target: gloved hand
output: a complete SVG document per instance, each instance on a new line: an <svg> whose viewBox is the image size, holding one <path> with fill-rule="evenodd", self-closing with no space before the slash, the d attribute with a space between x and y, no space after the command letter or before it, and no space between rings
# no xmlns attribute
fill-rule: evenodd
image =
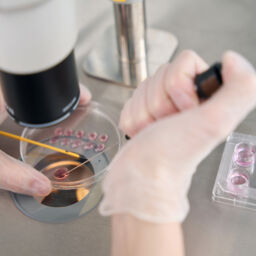
<svg viewBox="0 0 256 256"><path fill-rule="evenodd" d="M0 152L0 189L9 190L14 192L32 195L38 196L42 196L46 195L50 193L52 189L50 180L44 175L39 172L28 165L20 161L15 159L1 151ZM80 86L81 95L80 96L80 105L84 105L88 103L91 99L91 94L87 88ZM0 91L0 124L7 115L5 109L5 105L1 90Z"/></svg>
<svg viewBox="0 0 256 256"><path fill-rule="evenodd" d="M256 105L256 76L254 68L241 56L233 52L228 52L224 55L222 72L224 84L210 99L199 105L194 89L193 82L196 75L208 67L194 52L186 51L177 58L173 63L164 66L151 78L145 81L137 90L124 108L121 119L121 126L126 133L133 137L117 155L110 166L110 171L107 175L103 184L104 198L100 206L100 214L107 215L125 213L129 213L141 219L156 223L179 222L183 221L189 210L187 195L192 176L200 162L221 142Z"/></svg>
<svg viewBox="0 0 256 256"><path fill-rule="evenodd" d="M167 63L160 67L154 76L147 79L136 89L133 96L125 105L121 114L120 123L120 128L128 135L132 137L139 131L144 128L149 124L155 121L187 109L197 106L199 102L194 85L194 76L208 69L208 66L198 55L191 51L184 51L171 63Z"/></svg>

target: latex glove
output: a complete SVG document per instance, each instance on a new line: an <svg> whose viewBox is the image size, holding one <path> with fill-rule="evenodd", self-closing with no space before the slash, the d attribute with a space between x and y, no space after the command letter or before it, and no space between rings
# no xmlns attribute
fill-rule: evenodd
<svg viewBox="0 0 256 256"><path fill-rule="evenodd" d="M50 180L44 175L39 172L28 165L6 154L0 150L0 189L8 190L19 193L33 195L38 196L42 196L46 195L50 193L52 189ZM83 105L87 103L91 100L91 94L87 88L80 86L81 95L80 96L80 105ZM5 109L5 105L2 94L0 89L0 121L2 122L7 115Z"/></svg>
<svg viewBox="0 0 256 256"><path fill-rule="evenodd" d="M110 170L103 184L104 198L100 206L100 212L104 215L127 213L144 220L157 223L178 222L184 221L189 209L187 195L192 176L198 165L238 124L256 105L256 77L254 69L244 58L232 52L227 52L222 59L223 67L222 71L224 84L210 99L200 105L174 115L160 119L149 125L129 141L116 156L110 166ZM198 70L194 68L199 59L194 53L186 52L172 64L164 69L162 76L156 75L144 82L144 87L154 85L160 87L154 91L161 90L164 83L168 84L178 80L177 75L181 80L186 77L191 85ZM132 135L143 126L135 117L136 127L134 131L132 124L133 117L142 110L145 116L149 115L149 109L143 103L141 108L132 105L146 99L146 88L137 90L145 90L138 95L136 92L124 110L122 120L129 119L129 125L121 124L125 132ZM186 104L185 108L197 105L191 87L192 104L187 104L190 100L184 100L184 96L180 97ZM188 63L195 63L182 72L182 62L186 68ZM126 108L137 109L135 113L129 112ZM178 69L178 74L171 71ZM180 87L178 81L175 86ZM172 95L171 99L175 102Z"/></svg>
<svg viewBox="0 0 256 256"><path fill-rule="evenodd" d="M207 69L208 69L208 65L195 53L187 50L183 52L171 63L167 63L160 67L159 69L153 77L146 80L136 89L133 96L125 105L121 114L120 123L120 127L128 136L134 136L139 131L144 128L149 124L166 116L171 115L190 108L197 106L199 102L195 89L194 82L194 78L195 74L201 73Z"/></svg>

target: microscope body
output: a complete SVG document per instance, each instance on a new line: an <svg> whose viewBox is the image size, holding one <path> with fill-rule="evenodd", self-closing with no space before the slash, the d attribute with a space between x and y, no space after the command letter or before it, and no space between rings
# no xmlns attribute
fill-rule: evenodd
<svg viewBox="0 0 256 256"><path fill-rule="evenodd" d="M13 119L23 126L36 127L41 127L53 125L65 119L76 107L78 103L80 95L74 57L74 48L77 36L77 32L75 6L75 1L71 0L12 0L6 1L0 1L0 81L7 107L7 111Z"/></svg>

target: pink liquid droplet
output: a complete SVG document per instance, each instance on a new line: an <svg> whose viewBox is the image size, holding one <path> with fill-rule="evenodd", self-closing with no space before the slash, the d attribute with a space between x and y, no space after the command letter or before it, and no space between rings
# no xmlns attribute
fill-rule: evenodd
<svg viewBox="0 0 256 256"><path fill-rule="evenodd" d="M63 133L67 136L72 136L73 132L73 129L68 129Z"/></svg>
<svg viewBox="0 0 256 256"><path fill-rule="evenodd" d="M84 147L85 150L89 150L94 148L94 143L90 142L87 142Z"/></svg>
<svg viewBox="0 0 256 256"><path fill-rule="evenodd" d="M92 141L96 140L98 135L97 132L93 132L88 135L88 139Z"/></svg>
<svg viewBox="0 0 256 256"><path fill-rule="evenodd" d="M85 132L82 130L78 130L76 133L76 137L79 138L81 138L85 136Z"/></svg>
<svg viewBox="0 0 256 256"><path fill-rule="evenodd" d="M254 162L255 156L253 152L245 149L246 150L240 150L240 151L235 153L234 158L234 160L239 166L248 167L255 163Z"/></svg>
<svg viewBox="0 0 256 256"><path fill-rule="evenodd" d="M59 127L55 129L54 133L56 136L60 136L63 135L63 129L60 127Z"/></svg>
<svg viewBox="0 0 256 256"><path fill-rule="evenodd" d="M54 178L58 180L62 180L68 177L69 173L68 174L68 169L64 167L62 168L60 168L56 170L54 174Z"/></svg>
<svg viewBox="0 0 256 256"><path fill-rule="evenodd" d="M71 147L74 148L80 147L82 145L82 141L78 140L76 140L72 143Z"/></svg>
<svg viewBox="0 0 256 256"><path fill-rule="evenodd" d="M58 141L58 137L52 137L49 142L51 144L56 144Z"/></svg>
<svg viewBox="0 0 256 256"><path fill-rule="evenodd" d="M106 142L108 139L109 138L107 134L102 134L102 136L101 134L99 138L100 142Z"/></svg>
<svg viewBox="0 0 256 256"><path fill-rule="evenodd" d="M242 185L246 183L247 182L247 178L246 178L243 176L235 176L231 178L231 181L233 185Z"/></svg>
<svg viewBox="0 0 256 256"><path fill-rule="evenodd" d="M95 148L95 152L100 152L104 150L105 149L105 145L104 144L100 144Z"/></svg>
<svg viewBox="0 0 256 256"><path fill-rule="evenodd" d="M231 170L227 180L227 185L230 192L238 196L242 196L242 197L247 195L247 189L249 185L249 173L242 167L237 167Z"/></svg>
<svg viewBox="0 0 256 256"><path fill-rule="evenodd" d="M66 146L70 144L72 140L68 139L69 138L65 138L61 140L60 145L62 146Z"/></svg>

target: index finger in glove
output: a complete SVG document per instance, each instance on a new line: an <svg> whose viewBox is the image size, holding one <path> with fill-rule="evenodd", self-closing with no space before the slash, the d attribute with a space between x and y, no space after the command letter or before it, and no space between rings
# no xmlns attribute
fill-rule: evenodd
<svg viewBox="0 0 256 256"><path fill-rule="evenodd" d="M25 164L24 163L13 158L1 151L0 152L0 189L8 190L13 192L31 195L38 196L43 196L49 194L51 191L51 183L49 179L45 176L30 166Z"/></svg>
<svg viewBox="0 0 256 256"><path fill-rule="evenodd" d="M124 109L121 114L120 123L120 128L128 135L133 136L138 132L154 121L162 118L193 107L199 104L194 85L194 79L197 74L202 72L207 69L208 65L195 53L187 50L180 54L171 64L167 63L161 67L159 69L154 76L144 81L136 90L129 103L130 104L125 105Z"/></svg>

